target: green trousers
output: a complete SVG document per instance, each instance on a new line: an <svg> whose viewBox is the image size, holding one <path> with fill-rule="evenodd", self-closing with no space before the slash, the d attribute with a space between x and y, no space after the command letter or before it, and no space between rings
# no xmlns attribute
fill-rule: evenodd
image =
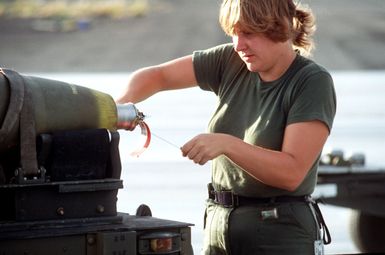
<svg viewBox="0 0 385 255"><path fill-rule="evenodd" d="M264 205L254 205L238 207L234 209L215 204L209 199L207 203L205 218L205 233L203 254L210 255L226 254L239 255L266 254L270 255L279 254L292 255L322 254L323 248L320 236L320 230L317 222L310 204L303 202L293 202Z"/></svg>

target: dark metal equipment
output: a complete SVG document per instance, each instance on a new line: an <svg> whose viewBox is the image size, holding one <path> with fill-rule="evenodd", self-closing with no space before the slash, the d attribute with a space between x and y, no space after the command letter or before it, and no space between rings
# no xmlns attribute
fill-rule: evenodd
<svg viewBox="0 0 385 255"><path fill-rule="evenodd" d="M377 167L369 167L365 165L365 156L362 154L354 154L349 157L345 157L343 152L339 150L335 150L323 156L319 170L318 179L318 187L326 186L333 191L328 194L324 194L317 198L323 202L323 203L352 209L352 215L350 221L350 232L352 240L359 250L366 253L385 253L385 204L383 203L385 198L385 169Z"/></svg>
<svg viewBox="0 0 385 255"><path fill-rule="evenodd" d="M24 78L13 71L12 75L0 74L0 88L8 93L11 99L0 110L0 199L1 203L0 218L0 255L39 254L113 255L142 254L192 254L190 224L176 221L154 218L149 207L145 205L139 206L136 216L118 212L116 207L118 190L124 187L121 178L121 164L119 152L119 133L115 130L97 126L85 128L57 130L36 133L33 103L25 92L20 107L13 108L18 113L13 120L9 121L13 114L7 114L11 100L15 104L20 98L12 97L12 88L15 76L20 81ZM12 140L7 139L6 133L12 131ZM31 89L25 81L22 90ZM56 118L60 118L60 112L57 112ZM25 113L32 114L29 118ZM11 122L12 127L6 127Z"/></svg>

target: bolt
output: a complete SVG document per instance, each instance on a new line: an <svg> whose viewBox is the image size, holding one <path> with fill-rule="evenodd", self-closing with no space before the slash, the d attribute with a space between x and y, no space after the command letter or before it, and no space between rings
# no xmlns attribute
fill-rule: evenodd
<svg viewBox="0 0 385 255"><path fill-rule="evenodd" d="M88 246L89 245L93 245L95 242L95 238L93 236L89 236L87 239Z"/></svg>
<svg viewBox="0 0 385 255"><path fill-rule="evenodd" d="M63 216L64 214L64 208L62 207L57 208L57 211L56 211L58 215Z"/></svg>
<svg viewBox="0 0 385 255"><path fill-rule="evenodd" d="M104 206L100 205L98 205L96 209L98 213L104 213L105 211L105 210Z"/></svg>

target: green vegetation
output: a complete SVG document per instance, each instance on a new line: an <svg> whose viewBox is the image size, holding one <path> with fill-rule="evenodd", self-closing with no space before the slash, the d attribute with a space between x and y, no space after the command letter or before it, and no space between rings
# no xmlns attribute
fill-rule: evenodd
<svg viewBox="0 0 385 255"><path fill-rule="evenodd" d="M145 16L149 9L149 4L147 0L0 0L0 16L6 17L27 18L87 18L104 17L116 19L133 16Z"/></svg>

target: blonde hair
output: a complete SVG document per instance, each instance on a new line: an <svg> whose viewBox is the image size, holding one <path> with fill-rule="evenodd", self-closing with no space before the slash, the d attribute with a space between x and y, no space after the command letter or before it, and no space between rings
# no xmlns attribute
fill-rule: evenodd
<svg viewBox="0 0 385 255"><path fill-rule="evenodd" d="M261 33L274 42L284 42L288 40L292 40L294 48L300 50L301 54L309 55L314 46L312 36L315 30L315 19L311 10L293 2L293 0L223 0L220 10L219 21L224 32L230 36L234 35L234 29L237 27L246 32L257 33Z"/></svg>

